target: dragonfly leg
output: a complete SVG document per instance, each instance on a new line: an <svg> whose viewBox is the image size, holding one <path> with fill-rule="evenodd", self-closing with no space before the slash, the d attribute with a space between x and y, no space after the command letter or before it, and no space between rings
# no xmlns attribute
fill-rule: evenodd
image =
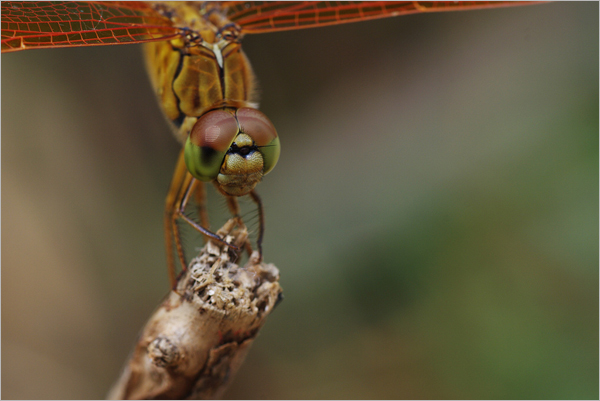
<svg viewBox="0 0 600 401"><path fill-rule="evenodd" d="M246 226L241 218L241 212L237 198L232 196L224 195L225 196L230 213L235 217L237 221L240 226ZM246 252L251 256L252 250L251 244L248 240L245 245Z"/></svg>
<svg viewBox="0 0 600 401"><path fill-rule="evenodd" d="M177 211L177 217L185 221L189 224L195 229L205 236L209 238L230 246L237 250L237 247L233 245L226 242L220 237L192 219L185 215L185 209L189 200L190 195L195 189L194 187L197 185L203 185L203 183L196 180L197 179L192 178L192 182L190 183L182 200Z"/></svg>
<svg viewBox="0 0 600 401"><path fill-rule="evenodd" d="M175 243L175 250L182 266L182 271L186 270L186 261L181 239L180 231L176 221L180 218L185 221L207 238L212 239L229 246L233 249L238 250L237 246L228 243L216 234L204 227L204 225L208 225L208 216L205 209L204 188L204 183L193 178L186 168L182 150L180 155L167 197L164 222L168 269L169 278L172 288L176 285L177 276L176 275L175 259L173 253L173 243ZM200 198L199 209L200 213L201 225L197 222L185 215L185 209L192 194Z"/></svg>
<svg viewBox="0 0 600 401"><path fill-rule="evenodd" d="M164 225L167 256L167 264L170 283L173 288L176 282L176 264L173 249L173 243L175 243L177 253L184 270L186 265L183 252L179 230L176 222L178 214L177 211L183 195L182 189L187 187L191 180L184 161L182 152L177 163L174 175L172 179L166 201L164 219Z"/></svg>
<svg viewBox="0 0 600 401"><path fill-rule="evenodd" d="M210 224L206 204L206 193L204 183L199 183L202 185L197 185L194 193L195 197L196 206L198 214L200 221L200 225L210 231ZM205 241L207 241L209 237L204 236Z"/></svg>
<svg viewBox="0 0 600 401"><path fill-rule="evenodd" d="M264 232L264 211L262 201L260 197L253 189L249 194L254 203L256 203L258 209L259 225L259 229L257 241L257 246L259 254L259 261L263 260L262 259L262 244Z"/></svg>
<svg viewBox="0 0 600 401"><path fill-rule="evenodd" d="M225 195L226 201L227 201L227 205L231 213L236 219L241 220L241 213L239 205L236 197Z"/></svg>

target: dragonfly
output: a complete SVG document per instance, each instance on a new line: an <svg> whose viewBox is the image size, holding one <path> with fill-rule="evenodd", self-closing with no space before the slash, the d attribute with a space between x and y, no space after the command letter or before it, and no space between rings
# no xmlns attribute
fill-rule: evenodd
<svg viewBox="0 0 600 401"><path fill-rule="evenodd" d="M258 110L256 82L250 63L240 47L244 35L317 27L418 13L486 8L523 4L512 2L393 2L389 1L359 2L328 2L1 2L2 26L1 49L3 53L34 49L143 43L147 69L158 100L176 138L182 146L166 201L164 223L168 271L171 287L176 283L177 258L183 271L187 267L178 222L184 221L206 237L237 249L209 229L209 221L206 205L205 183L212 183L225 198L232 215L242 224L237 197L248 196L257 205L259 222L257 244L258 254L261 259L265 217L262 202L254 187L275 167L279 159L281 147L278 133L268 117ZM192 198L197 202L199 222L187 215L185 211Z"/></svg>

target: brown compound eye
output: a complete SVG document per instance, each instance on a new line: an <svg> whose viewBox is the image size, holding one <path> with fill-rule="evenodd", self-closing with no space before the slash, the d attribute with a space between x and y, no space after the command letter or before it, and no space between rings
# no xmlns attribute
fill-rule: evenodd
<svg viewBox="0 0 600 401"><path fill-rule="evenodd" d="M236 113L236 117L240 127L240 131L250 136L263 156L264 162L264 169L263 174L266 174L273 169L279 159L280 151L280 144L276 129L270 120L261 112L255 109L249 108L239 108Z"/></svg>
<svg viewBox="0 0 600 401"><path fill-rule="evenodd" d="M187 168L194 177L202 181L210 181L217 177L224 158L228 150L238 133L238 123L235 117L231 113L221 110L213 110L201 116L194 125L187 139L184 150L184 157Z"/></svg>

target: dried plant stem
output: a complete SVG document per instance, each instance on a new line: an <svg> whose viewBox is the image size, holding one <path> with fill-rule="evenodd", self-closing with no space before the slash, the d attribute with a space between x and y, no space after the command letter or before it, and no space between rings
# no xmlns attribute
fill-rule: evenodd
<svg viewBox="0 0 600 401"><path fill-rule="evenodd" d="M227 246L208 242L198 257L191 261L189 268L181 276L174 291L170 293L149 319L141 334L120 378L109 394L109 399L198 399L219 398L241 364L252 342L279 298L282 290L278 283L279 273L275 266L259 263L256 252L244 267L239 267L231 260L237 257ZM245 228L237 228L226 240L241 247L246 243L247 235ZM236 221L232 219L217 233L222 236L234 228Z"/></svg>

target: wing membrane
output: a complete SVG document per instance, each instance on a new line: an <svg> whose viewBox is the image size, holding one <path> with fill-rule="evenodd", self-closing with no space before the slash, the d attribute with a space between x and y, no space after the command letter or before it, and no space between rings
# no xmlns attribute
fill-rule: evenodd
<svg viewBox="0 0 600 401"><path fill-rule="evenodd" d="M240 25L245 33L259 33L306 28L338 24L387 17L411 14L415 13L460 10L506 6L522 4L526 2L501 1L497 2L483 1L465 2L461 1L451 2L405 2L383 1L359 1L355 2L339 1L304 2L289 2L226 2L227 14L230 19Z"/></svg>
<svg viewBox="0 0 600 401"><path fill-rule="evenodd" d="M166 39L177 36L179 30L171 26L171 21L159 14L147 4L139 2L7 2L2 1L1 6L1 51L8 52L34 48L104 45L145 42Z"/></svg>

